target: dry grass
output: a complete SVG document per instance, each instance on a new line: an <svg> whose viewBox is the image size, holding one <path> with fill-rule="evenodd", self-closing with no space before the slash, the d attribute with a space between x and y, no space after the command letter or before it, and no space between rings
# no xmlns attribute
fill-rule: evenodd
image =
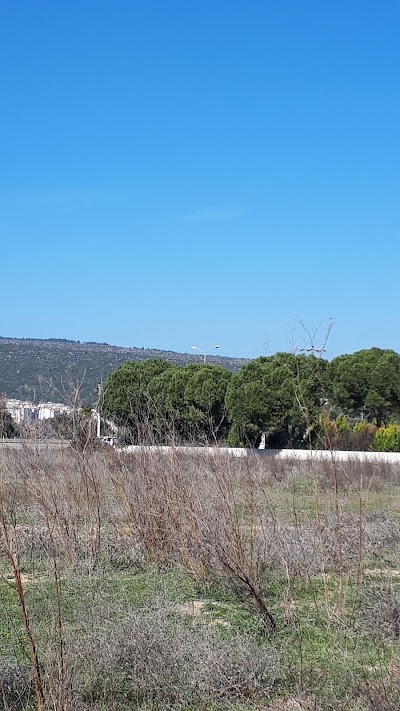
<svg viewBox="0 0 400 711"><path fill-rule="evenodd" d="M100 697L110 704L117 694L138 704L151 703L167 708L173 705L180 707L199 706L226 701L253 699L260 695L268 695L282 675L282 663L273 645L260 647L249 634L231 634L226 640L213 628L203 625L189 625L178 611L170 609L162 599L153 602L144 610L137 611L122 609L117 611L118 623L101 614L97 615L80 651L84 661L80 672L85 680L84 703L92 707Z"/></svg>
<svg viewBox="0 0 400 711"><path fill-rule="evenodd" d="M372 698L388 709L398 709L398 584L395 573L400 563L399 502L400 473L393 465L364 462L326 463L282 462L269 458L230 458L217 448L214 454L172 452L162 456L145 449L133 454L119 454L110 449L81 451L29 446L0 452L1 529L0 566L9 621L0 634L0 650L5 664L0 669L4 708L72 709L205 708L244 704L246 708L288 703L305 698L317 708L371 709ZM185 593L175 588L173 599L137 592L151 570L159 581L184 580ZM197 599L202 613L197 616L182 614ZM135 589L135 605L127 593L126 584ZM32 695L32 678L36 683L36 696ZM31 633L34 646L25 643Z"/></svg>

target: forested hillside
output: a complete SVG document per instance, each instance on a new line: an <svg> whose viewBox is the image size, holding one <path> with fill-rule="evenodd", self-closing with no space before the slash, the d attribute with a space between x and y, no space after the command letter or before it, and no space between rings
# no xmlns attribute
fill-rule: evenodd
<svg viewBox="0 0 400 711"><path fill-rule="evenodd" d="M81 401L91 404L96 400L97 385L107 377L110 372L126 361L140 361L151 358L163 360L179 365L201 362L201 357L193 355L153 349L128 348L90 342L82 343L75 341L52 339L45 340L37 339L17 339L0 337L0 392L9 397L32 400L36 402L46 400L68 402L79 383ZM247 360L218 356L208 356L208 362L222 366L236 373Z"/></svg>

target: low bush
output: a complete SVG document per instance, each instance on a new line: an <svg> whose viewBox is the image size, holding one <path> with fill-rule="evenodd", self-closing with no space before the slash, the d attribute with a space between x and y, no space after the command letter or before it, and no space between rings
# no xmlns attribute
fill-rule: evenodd
<svg viewBox="0 0 400 711"><path fill-rule="evenodd" d="M0 657L0 708L4 708L8 711L26 708L30 698L33 696L32 681L32 676L30 671L26 666L19 662L6 659Z"/></svg>
<svg viewBox="0 0 400 711"><path fill-rule="evenodd" d="M156 601L144 610L136 611L126 608L114 612L112 621L98 613L79 650L79 657L85 660L79 668L81 696L82 701L88 709L100 699L111 702L122 698L136 704L146 704L146 708L204 708L217 703L261 697L268 698L275 684L284 678L284 669L278 652L271 643L259 645L250 634L232 632L223 636L217 628L197 620L190 624L181 611L174 609L164 601Z"/></svg>
<svg viewBox="0 0 400 711"><path fill-rule="evenodd" d="M400 452L400 426L395 423L393 423L380 427L376 432L373 439L372 447L375 451L392 452Z"/></svg>

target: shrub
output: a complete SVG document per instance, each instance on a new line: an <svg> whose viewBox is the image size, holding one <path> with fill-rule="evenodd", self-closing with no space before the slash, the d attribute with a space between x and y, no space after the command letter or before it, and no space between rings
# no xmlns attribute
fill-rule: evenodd
<svg viewBox="0 0 400 711"><path fill-rule="evenodd" d="M250 634L230 633L223 637L218 629L198 621L191 626L179 610L171 608L171 604L161 600L153 602L145 610L135 611L121 608L115 620L101 620L102 614L97 615L90 632L87 636L81 658L85 660L81 673L81 685L85 681L84 699L93 703L98 699L109 700L123 698L135 703L148 704L148 708L194 707L223 702L255 698L259 694L268 695L277 681L282 679L283 673L280 657L272 644L259 645Z"/></svg>
<svg viewBox="0 0 400 711"><path fill-rule="evenodd" d="M379 641L389 643L395 638L399 639L400 633L400 601L392 586L386 583L382 583L372 590L367 587L361 592L358 603L355 624L355 628L356 632L374 639L375 642Z"/></svg>
<svg viewBox="0 0 400 711"><path fill-rule="evenodd" d="M377 427L365 421L359 421L354 424L352 429L351 444L351 449L355 451L365 451L371 448L374 436L377 430Z"/></svg>
<svg viewBox="0 0 400 711"><path fill-rule="evenodd" d="M376 432L373 440L372 447L375 451L392 452L400 452L400 426L394 423L385 426L380 427Z"/></svg>
<svg viewBox="0 0 400 711"><path fill-rule="evenodd" d="M319 436L317 448L334 449L356 451L366 451L370 449L377 427L365 421L359 421L351 428L345 416L341 414L336 420L322 419L320 423L319 432Z"/></svg>
<svg viewBox="0 0 400 711"><path fill-rule="evenodd" d="M2 702L6 710L25 708L32 691L32 679L30 671L22 664L15 661L10 661L0 657L0 708Z"/></svg>

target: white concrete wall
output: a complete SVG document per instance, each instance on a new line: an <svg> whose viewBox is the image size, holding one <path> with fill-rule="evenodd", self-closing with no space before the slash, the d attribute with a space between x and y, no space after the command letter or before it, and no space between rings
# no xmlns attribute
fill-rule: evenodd
<svg viewBox="0 0 400 711"><path fill-rule="evenodd" d="M227 455L237 457L274 457L281 460L294 460L309 461L310 459L319 460L351 461L352 460L384 461L397 464L400 464L400 453L384 452L361 452L347 451L305 450L283 449L279 450L265 449L266 450L222 447L182 447L160 446L149 446L131 445L117 449L119 452L124 453L144 451L153 452L160 454L165 453L179 452L188 453L206 453L212 455Z"/></svg>

